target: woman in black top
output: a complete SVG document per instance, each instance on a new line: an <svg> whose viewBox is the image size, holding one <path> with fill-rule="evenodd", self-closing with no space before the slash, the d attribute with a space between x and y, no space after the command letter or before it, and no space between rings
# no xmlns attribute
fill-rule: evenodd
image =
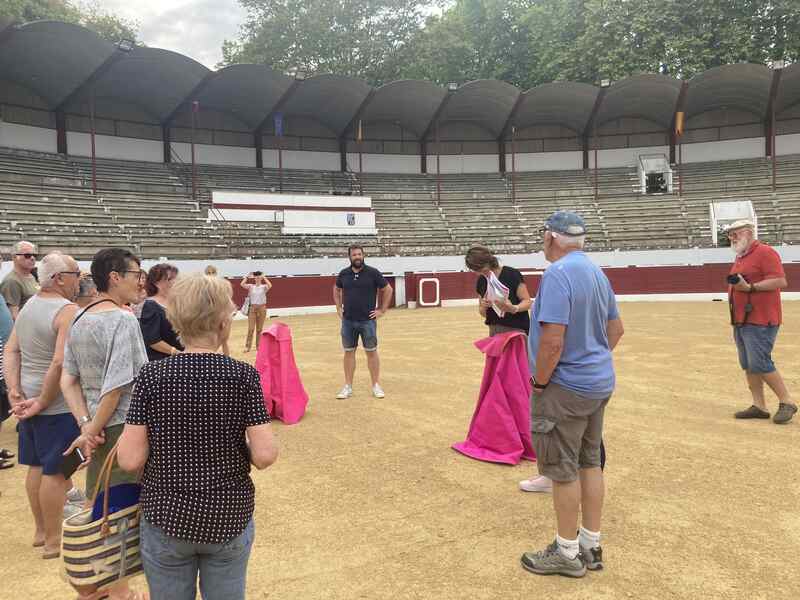
<svg viewBox="0 0 800 600"><path fill-rule="evenodd" d="M167 313L187 348L183 353L144 365L139 374L119 447L118 460L121 467L132 472L144 467L142 476L140 550L152 600L194 600L199 576L203 600L244 600L247 565L254 536L253 515L256 491L250 476L250 465L263 470L277 459L277 450L263 398L259 375L252 366L216 352L227 337L235 310L230 284L225 279L196 274L180 279L174 286Z"/></svg>
<svg viewBox="0 0 800 600"><path fill-rule="evenodd" d="M183 350L184 348L171 324L167 318L165 310L168 302L173 283L179 271L175 266L168 263L161 263L151 268L147 274L146 287L148 298L143 304L140 317L140 323L149 361L159 360Z"/></svg>
<svg viewBox="0 0 800 600"><path fill-rule="evenodd" d="M476 246L469 249L465 258L466 266L471 270L481 274L476 283L476 291L479 297L479 312L485 319L485 324L489 326L490 336L505 332L518 330L528 334L530 326L530 320L528 312L533 303L521 272L511 267L505 266L501 267L498 260L488 247ZM501 318L486 298L488 284L487 280L492 274L509 289L509 295L507 300L499 301L494 304L505 313Z"/></svg>

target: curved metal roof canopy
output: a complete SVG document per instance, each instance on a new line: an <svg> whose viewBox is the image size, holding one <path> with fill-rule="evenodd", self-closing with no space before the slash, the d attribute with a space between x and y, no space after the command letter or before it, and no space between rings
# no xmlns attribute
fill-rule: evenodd
<svg viewBox="0 0 800 600"><path fill-rule="evenodd" d="M712 110L724 108L735 108L747 111L763 119L767 108L772 76L772 71L763 65L741 63L743 64L726 65L714 68L697 75L690 80L686 100L686 114L687 118Z"/></svg>
<svg viewBox="0 0 800 600"><path fill-rule="evenodd" d="M580 134L584 131L599 92L598 88L589 84L559 81L540 85L524 93L511 124L520 129L536 125L555 125L564 126Z"/></svg>
<svg viewBox="0 0 800 600"><path fill-rule="evenodd" d="M211 71L201 64L183 55L171 51L145 47L137 47L129 53L109 66L95 81L84 86L66 108L75 107L81 103L88 101L93 93L95 97L117 99L122 102L129 102L142 107L159 122L163 122L184 100L187 96ZM141 90L149 90L145 95Z"/></svg>
<svg viewBox="0 0 800 600"><path fill-rule="evenodd" d="M776 115L780 115L780 113L800 103L800 63L796 63L784 69L782 73L778 90L775 100L775 111Z"/></svg>
<svg viewBox="0 0 800 600"><path fill-rule="evenodd" d="M372 88L362 80L347 77L331 75L319 75L303 81L289 99L283 111L287 117L297 116L311 118L323 124L338 136L342 134L354 116Z"/></svg>
<svg viewBox="0 0 800 600"><path fill-rule="evenodd" d="M681 86L680 81L665 75L645 74L627 78L616 82L608 88L597 113L596 120L597 126L622 118L641 118L655 123L665 128L669 128L675 109Z"/></svg>
<svg viewBox="0 0 800 600"><path fill-rule="evenodd" d="M5 41L0 46L0 78L15 82L31 90L43 99L54 110L89 78L117 49L92 32L80 26L54 21L38 21L23 25L10 27L8 31L4 30Z"/></svg>
<svg viewBox="0 0 800 600"><path fill-rule="evenodd" d="M413 132L418 138L422 136L447 93L443 88L427 81L413 80L401 80L384 85L376 89L372 97L362 111L360 118L365 122L397 122L406 130Z"/></svg>
<svg viewBox="0 0 800 600"><path fill-rule="evenodd" d="M490 133L493 139L498 138L501 134L505 124L521 92L518 88L508 83L495 80L477 80L468 83L459 88L451 97L437 119L439 123L456 122L465 122L477 125Z"/></svg>

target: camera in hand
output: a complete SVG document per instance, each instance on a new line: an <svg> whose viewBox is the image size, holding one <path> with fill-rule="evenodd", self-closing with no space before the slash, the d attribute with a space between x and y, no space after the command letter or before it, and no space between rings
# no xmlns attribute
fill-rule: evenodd
<svg viewBox="0 0 800 600"><path fill-rule="evenodd" d="M731 285L735 285L739 282L740 278L740 274L733 274L727 276L727 283Z"/></svg>
<svg viewBox="0 0 800 600"><path fill-rule="evenodd" d="M258 277L262 275L262 272L260 271L254 271L253 274L254 276Z"/></svg>

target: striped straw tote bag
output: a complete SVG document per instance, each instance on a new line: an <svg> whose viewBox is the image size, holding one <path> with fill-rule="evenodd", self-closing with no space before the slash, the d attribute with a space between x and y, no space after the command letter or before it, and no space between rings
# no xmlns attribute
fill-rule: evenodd
<svg viewBox="0 0 800 600"><path fill-rule="evenodd" d="M102 517L91 521L92 509L87 509L65 520L63 526L61 555L68 580L74 588L82 594L90 594L139 573L143 570L139 549L139 534L140 508L138 503L114 512L109 512L110 482L112 469L117 453L116 444L101 467L93 497L93 505L102 486L104 494Z"/></svg>

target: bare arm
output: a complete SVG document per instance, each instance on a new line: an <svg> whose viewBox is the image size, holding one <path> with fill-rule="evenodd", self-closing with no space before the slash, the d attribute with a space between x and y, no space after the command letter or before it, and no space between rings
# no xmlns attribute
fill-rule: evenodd
<svg viewBox="0 0 800 600"><path fill-rule="evenodd" d="M393 293L393 289L391 285L387 284L381 291L381 298L380 309L385 313L388 309L391 303Z"/></svg>
<svg viewBox="0 0 800 600"><path fill-rule="evenodd" d="M135 472L141 469L145 464L149 456L149 448L148 431L146 425L132 425L126 423L118 443L118 448L117 459L121 468L126 471L131 472Z"/></svg>
<svg viewBox="0 0 800 600"><path fill-rule="evenodd" d="M62 369L60 384L62 393L69 408L74 417L78 422L83 417L89 417L89 412L80 385L80 378Z"/></svg>
<svg viewBox="0 0 800 600"><path fill-rule="evenodd" d="M240 287L244 289L249 290L252 286L252 284L248 284L247 281L249 279L250 275L243 277L240 283Z"/></svg>
<svg viewBox="0 0 800 600"><path fill-rule="evenodd" d="M269 279L265 277L263 277L263 281L265 286L266 286L268 292L272 287L272 285Z"/></svg>
<svg viewBox="0 0 800 600"><path fill-rule="evenodd" d="M480 315L485 318L487 313L488 308L491 306L491 303L482 296L478 295L479 301L478 306Z"/></svg>
<svg viewBox="0 0 800 600"><path fill-rule="evenodd" d="M151 349L161 353L169 355L174 354L180 352L178 349L161 340L153 344L148 345Z"/></svg>
<svg viewBox="0 0 800 600"><path fill-rule="evenodd" d="M343 314L342 309L342 298L343 294L342 289L335 285L333 287L333 299L336 306L336 309L339 316L341 318Z"/></svg>
<svg viewBox="0 0 800 600"><path fill-rule="evenodd" d="M250 462L259 470L267 468L275 462L278 456L278 448L277 441L274 437L270 423L252 426L246 428L246 438L248 447L250 451Z"/></svg>
<svg viewBox="0 0 800 600"><path fill-rule="evenodd" d="M548 383L560 359L563 349L566 326L561 324L546 323L542 323L540 340L536 360L536 371L535 376L536 382L543 385Z"/></svg>
<svg viewBox="0 0 800 600"><path fill-rule="evenodd" d="M8 307L12 316L12 319L15 321L17 319L20 309L18 306L10 305Z"/></svg>
<svg viewBox="0 0 800 600"><path fill-rule="evenodd" d="M611 320L607 322L607 333L609 346L610 350L614 350L624 333L624 329L623 324L620 318Z"/></svg>
<svg viewBox="0 0 800 600"><path fill-rule="evenodd" d="M24 398L21 389L20 377L21 361L21 353L16 333L16 329L12 329L11 334L5 346L4 355L4 376L7 387L10 404L13 406L21 402Z"/></svg>
<svg viewBox="0 0 800 600"><path fill-rule="evenodd" d="M780 278L772 278L763 280L752 285L755 292L760 292L778 290L786 288L788 285L787 279L784 277Z"/></svg>

